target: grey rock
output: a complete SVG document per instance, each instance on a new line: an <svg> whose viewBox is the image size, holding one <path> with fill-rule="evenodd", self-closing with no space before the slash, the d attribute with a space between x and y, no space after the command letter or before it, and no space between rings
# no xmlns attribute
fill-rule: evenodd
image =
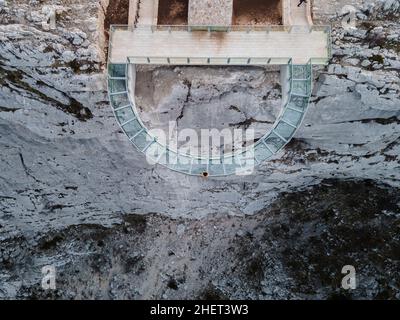
<svg viewBox="0 0 400 320"><path fill-rule="evenodd" d="M347 254L341 250L345 238L355 250L350 253L366 266L372 265L370 273L364 270L365 284L352 298L377 298L381 292L398 298L398 284L389 284L388 278L398 279L398 266L391 252L396 252L396 230L398 215L378 214L398 210L400 180L399 163L400 99L398 54L381 43L369 49L370 35L366 30L344 32L334 20L334 56L327 68L315 68L312 101L303 125L289 145L271 161L261 165L253 175L206 180L183 175L158 166L149 165L120 131L107 101L104 47L103 10L97 0L79 1L57 20L57 29L47 32L41 29L42 10L40 1L16 2L11 6L1 0L0 54L4 62L0 67L0 153L0 298L45 298L47 293L37 289L41 279L40 267L55 263L60 274L58 291L53 293L53 298L161 298L167 289L159 274L170 274L186 283L177 290L168 290L168 298L196 298L200 295L225 296L235 299L276 298L330 298L335 290L320 281L335 274L331 261L342 261ZM277 70L262 68L169 68L139 69L141 80L137 100L145 123L161 126L170 118L179 120L182 126L209 124L222 127L251 125L260 135L273 125L281 104L280 81ZM376 19L376 12L387 15L398 12L398 1L353 3L370 19ZM314 2L324 20L334 19L339 7L335 1L318 0ZM393 27L376 27L371 34L385 36L389 31L390 41L397 41L398 21L392 21ZM368 249L357 235L372 235L384 241L367 237L385 258ZM368 70L374 55L382 55L385 65L376 70ZM308 248L324 251L316 257ZM317 263L322 273L309 269ZM75 18L73 26L67 16ZM98 12L98 21L91 13Z"/></svg>

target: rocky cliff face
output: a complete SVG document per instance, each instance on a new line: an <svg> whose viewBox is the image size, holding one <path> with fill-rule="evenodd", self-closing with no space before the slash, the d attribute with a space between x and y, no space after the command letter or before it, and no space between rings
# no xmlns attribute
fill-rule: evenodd
<svg viewBox="0 0 400 320"><path fill-rule="evenodd" d="M345 293L349 298L399 298L398 237L400 167L399 163L400 109L399 53L400 47L399 0L354 2L358 16L357 29L347 31L341 27L338 6L334 7L331 1L314 0L317 20L333 23L333 59L328 67L315 70L315 84L311 106L302 128L279 156L261 166L254 175L205 180L175 173L161 167L150 166L132 147L119 129L108 105L106 90L104 21L120 18L115 10L109 11L108 1L24 1L0 0L0 297L59 297L64 298L217 297L248 298L333 297L344 294L338 287L339 266L324 258L328 252L343 264L355 264L360 270L362 282L356 292ZM60 276L59 289L53 293L40 290L40 267L55 264ZM239 106L241 121L252 126L266 121L265 114L248 112ZM242 96L253 89L260 70L248 70L241 83ZM191 88L177 80L165 98L172 104ZM232 82L218 86L217 95L232 100L232 88L237 85L237 78L232 76ZM96 283L89 282L93 274L99 275ZM124 5L124 1L111 1L111 5ZM240 246L243 241L250 243L247 249ZM227 252L223 262L219 257L221 252ZM357 230L357 237L352 237L351 230ZM321 11L327 5L327 15Z"/></svg>

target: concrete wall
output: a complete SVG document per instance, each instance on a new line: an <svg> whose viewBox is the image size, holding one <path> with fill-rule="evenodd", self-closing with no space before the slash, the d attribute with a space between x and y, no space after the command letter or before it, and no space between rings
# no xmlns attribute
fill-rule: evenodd
<svg viewBox="0 0 400 320"><path fill-rule="evenodd" d="M189 14L188 21L189 25L223 25L221 26L231 25L232 21L233 11L233 0L189 0Z"/></svg>

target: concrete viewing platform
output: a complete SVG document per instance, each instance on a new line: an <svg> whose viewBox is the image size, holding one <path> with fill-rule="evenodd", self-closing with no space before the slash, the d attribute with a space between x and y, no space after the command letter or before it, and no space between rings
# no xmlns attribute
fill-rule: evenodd
<svg viewBox="0 0 400 320"><path fill-rule="evenodd" d="M312 91L313 76L313 65L329 63L331 55L330 27L313 25L309 0L306 5L298 6L298 0L272 0L268 3L279 4L279 8L267 7L263 11L259 8L241 16L236 13L233 18L235 0L181 0L189 5L188 14L176 16L176 7L171 5L173 0L130 0L129 26L111 26L110 39L108 73L109 98L116 118L121 128L135 147L144 154L150 163L159 164L181 173L204 177L251 173L255 165L259 164L277 154L291 139L301 125L307 110ZM260 65L279 64L282 77L282 109L272 128L253 144L227 154L223 152L219 155L190 154L164 143L148 129L141 119L135 101L136 65L144 64L167 65ZM253 14L261 11L262 18L274 19L281 9L282 17L277 26L262 20L262 24L232 24L238 19L247 23L260 18ZM159 21L160 13L170 13L168 20L161 14L163 24ZM223 3L225 10L216 11L215 7ZM240 8L245 9L249 2L242 1ZM229 25L221 25L225 20L233 22Z"/></svg>
<svg viewBox="0 0 400 320"><path fill-rule="evenodd" d="M293 64L304 64L310 61L314 64L325 64L330 60L331 51L330 27L313 25L310 1L298 7L298 0L278 0L282 17L282 25L263 24L237 25L229 24L232 19L233 4L232 0L207 1L203 0L188 0L188 19L185 24L174 25L170 23L162 25L159 17L161 10L166 10L165 3L161 7L161 0L130 0L129 21L129 26L113 26L111 32L109 62L115 64L123 64L129 62L135 64L230 65L246 65L287 64L290 58ZM265 11L264 17L272 13ZM215 10L217 6L221 7L221 11ZM167 20L171 22L177 20Z"/></svg>
<svg viewBox="0 0 400 320"><path fill-rule="evenodd" d="M329 41L329 28L320 26L276 26L277 31L272 27L249 27L241 26L236 31L234 26L226 27L228 31L198 30L194 27L174 26L143 26L129 27L115 27L112 33L110 59L112 64L127 63L129 57L134 58L136 63L157 63L151 61L158 61L169 58L169 63L187 61L183 64L210 64L211 60L222 59L246 58L247 64L260 64L259 60L253 58L270 58L270 63L282 64L282 58L292 58L294 64L303 64L312 59L314 64L325 64L329 59L330 54Z"/></svg>

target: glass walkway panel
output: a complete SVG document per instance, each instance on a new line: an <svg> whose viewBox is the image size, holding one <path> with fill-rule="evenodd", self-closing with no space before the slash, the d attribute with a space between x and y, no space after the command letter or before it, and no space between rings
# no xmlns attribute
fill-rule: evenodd
<svg viewBox="0 0 400 320"><path fill-rule="evenodd" d="M138 151L142 152L150 163L163 165L173 170L186 174L200 176L223 176L242 173L252 169L256 165L267 160L279 152L291 139L301 124L307 109L312 88L312 66L311 61L306 64L292 64L291 59L287 60L289 70L287 79L289 90L288 98L271 131L266 133L263 137L253 144L237 152L216 157L201 157L180 153L159 142L156 137L151 135L139 117L133 98L129 96L129 88L135 83L130 83L128 73L129 63L123 64L108 64L108 82L109 98L115 116L121 128ZM236 65L236 60L231 62ZM239 61L243 64L247 61ZM265 58L263 62L269 60Z"/></svg>

